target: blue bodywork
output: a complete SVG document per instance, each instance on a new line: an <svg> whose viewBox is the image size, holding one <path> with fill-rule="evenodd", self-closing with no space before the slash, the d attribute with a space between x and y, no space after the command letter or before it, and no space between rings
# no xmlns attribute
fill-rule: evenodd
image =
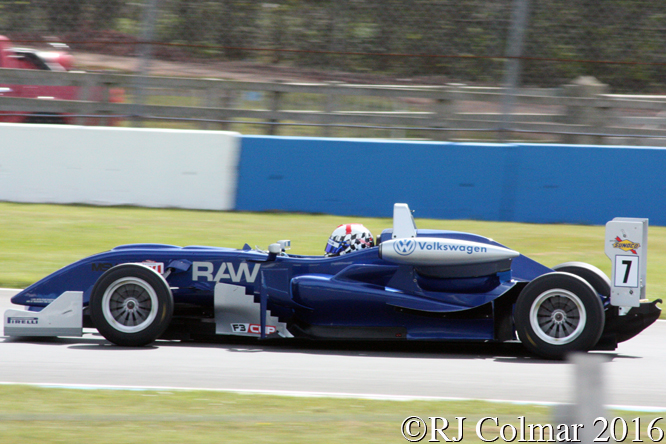
<svg viewBox="0 0 666 444"><path fill-rule="evenodd" d="M378 246L338 257L277 255L250 249L247 245L242 249L192 246L186 247L156 244L124 245L78 261L33 284L12 298L13 303L28 306L37 312L66 291L82 291L85 307L95 283L106 270L123 263L163 263L162 273L171 289L175 306L173 326L164 337L186 337L190 333L215 334L207 326L213 318L215 285L219 282L242 286L262 311L262 320L270 314L286 324L292 336L322 339L403 339L504 341L516 338L512 320L512 308L520 291L529 281L552 270L522 255L496 263L471 266L451 265L432 268L395 264L380 258ZM501 246L493 240L473 234L447 231L418 230L416 236L468 241ZM385 230L379 239L390 239L392 230Z"/></svg>

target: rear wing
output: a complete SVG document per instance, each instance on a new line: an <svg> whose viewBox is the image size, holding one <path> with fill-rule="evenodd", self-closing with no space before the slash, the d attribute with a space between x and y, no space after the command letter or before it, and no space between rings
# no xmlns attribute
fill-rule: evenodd
<svg viewBox="0 0 666 444"><path fill-rule="evenodd" d="M615 218L606 224L606 231L605 254L611 259L611 306L638 307L641 299L645 299L646 287L648 219L630 218Z"/></svg>

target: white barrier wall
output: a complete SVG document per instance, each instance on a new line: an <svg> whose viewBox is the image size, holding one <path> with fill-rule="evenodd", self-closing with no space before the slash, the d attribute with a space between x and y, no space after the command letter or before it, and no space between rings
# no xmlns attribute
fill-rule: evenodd
<svg viewBox="0 0 666 444"><path fill-rule="evenodd" d="M0 201L40 203L77 203L97 205L131 205L151 207L173 207L193 209L228 210L235 208L235 201L240 143L239 133L217 131L90 127L58 125L0 124Z"/></svg>

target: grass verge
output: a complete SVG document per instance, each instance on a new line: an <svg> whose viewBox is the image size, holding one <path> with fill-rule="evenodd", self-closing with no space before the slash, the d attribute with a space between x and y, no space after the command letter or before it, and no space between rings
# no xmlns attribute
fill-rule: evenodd
<svg viewBox="0 0 666 444"><path fill-rule="evenodd" d="M450 439L459 434L456 417L464 417L462 431L464 443L482 442L477 433L477 425L483 417L498 417L498 427L490 419L482 423L481 432L485 439L499 438L500 428L509 423L519 431L522 416L526 424L551 424L556 429L558 422L552 418L552 408L545 406L473 401L386 401L354 399L286 397L261 395L246 395L209 391L148 391L52 389L16 385L0 387L0 444L75 442L120 444L141 442L162 443L308 443L407 443L401 432L401 423L410 416L418 416L429 422L428 417L443 417L452 423L446 433ZM663 413L609 412L607 419L622 418L628 425L630 440L636 436L634 418L641 417L641 437L646 442L651 442L645 431L647 424ZM445 442L442 436L435 434L436 442ZM430 430L423 442L430 441ZM664 427L663 420L655 425ZM512 431L505 427L506 435Z"/></svg>

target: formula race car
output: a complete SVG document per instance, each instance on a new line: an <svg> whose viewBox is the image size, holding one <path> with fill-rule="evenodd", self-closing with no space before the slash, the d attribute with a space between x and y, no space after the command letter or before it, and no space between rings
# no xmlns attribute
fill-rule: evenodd
<svg viewBox="0 0 666 444"><path fill-rule="evenodd" d="M417 230L411 212L406 204L394 205L393 228L384 230L375 245L371 235L363 239L351 233L351 225L338 227L348 233L330 237L326 256L303 256L287 254L291 241L278 241L264 251L245 245L242 249L152 244L125 245L78 261L33 284L12 298L13 303L27 306L27 310L6 310L3 329L7 336L81 336L84 328L96 328L108 341L121 346L143 346L159 338L193 340L210 335L234 335L261 338L292 338L400 341L409 340L502 342L520 340L529 351L547 358L561 358L572 351L610 350L650 326L660 315L659 301L645 301L647 234L647 219L616 218L606 225L606 253L613 263L611 280L595 266L572 261L550 269L490 239L474 234L435 230Z"/></svg>

